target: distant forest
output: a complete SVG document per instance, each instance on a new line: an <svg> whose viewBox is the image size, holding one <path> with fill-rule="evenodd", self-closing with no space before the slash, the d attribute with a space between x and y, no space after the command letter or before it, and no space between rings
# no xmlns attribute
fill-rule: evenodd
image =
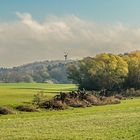
<svg viewBox="0 0 140 140"><path fill-rule="evenodd" d="M68 60L67 62L63 61L49 61L37 62L21 66L17 67L9 68L0 68L0 82L9 83L30 82L28 83L32 82L45 83L43 82L50 83L71 83L71 82L67 77L67 66L73 61Z"/></svg>

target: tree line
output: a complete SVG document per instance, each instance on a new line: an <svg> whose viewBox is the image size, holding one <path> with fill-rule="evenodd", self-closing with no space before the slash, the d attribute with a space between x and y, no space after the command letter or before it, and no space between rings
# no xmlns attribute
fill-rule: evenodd
<svg viewBox="0 0 140 140"><path fill-rule="evenodd" d="M120 91L122 90L131 88L140 89L140 51L136 51L134 52L116 55L115 54L105 53L99 54L94 57L87 57L81 60L74 64L69 65L68 70L68 75L69 79L73 80L74 83L78 84L80 89L91 90L95 90L99 91L101 90L116 91Z"/></svg>
<svg viewBox="0 0 140 140"><path fill-rule="evenodd" d="M71 83L71 82L67 77L67 68L68 64L72 61L68 61L66 64L65 61L59 61L55 60L57 61L50 61L36 62L29 64L27 64L22 66L10 68L0 68L0 82L9 83L15 83L24 82L28 83L33 82L42 83L46 82L47 83Z"/></svg>

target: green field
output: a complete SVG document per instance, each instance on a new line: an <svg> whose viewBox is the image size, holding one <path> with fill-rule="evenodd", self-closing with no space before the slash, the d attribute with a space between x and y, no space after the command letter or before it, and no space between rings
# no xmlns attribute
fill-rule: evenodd
<svg viewBox="0 0 140 140"><path fill-rule="evenodd" d="M0 105L16 106L17 105L30 102L32 101L34 95L41 91L43 91L45 95L49 98L54 96L55 95L59 92L61 91L65 91L67 92L72 90L76 88L76 86L71 84L67 85L68 84L58 84L52 85L54 84L50 84L40 83L42 84L34 83L22 83L16 84L10 83L12 84L0 84Z"/></svg>
<svg viewBox="0 0 140 140"><path fill-rule="evenodd" d="M25 113L17 112L17 114L11 115L0 116L0 140L140 140L140 98L136 98L134 99L130 99L122 101L122 103L117 105L96 106L85 108L74 108L76 109L71 108L63 111L56 111L42 110L41 112L31 113ZM34 94L35 94L39 91L44 91L46 95L50 98L54 96L58 91L68 91L76 88L76 85L60 85L38 84L0 84L0 106L4 105L12 107L15 107L16 105L31 102Z"/></svg>

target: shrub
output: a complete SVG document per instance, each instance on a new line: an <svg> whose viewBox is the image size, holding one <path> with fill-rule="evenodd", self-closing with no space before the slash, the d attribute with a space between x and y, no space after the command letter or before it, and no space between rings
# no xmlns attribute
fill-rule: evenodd
<svg viewBox="0 0 140 140"><path fill-rule="evenodd" d="M120 93L122 95L126 97L136 97L140 96L140 90L137 90L133 88L129 88L131 89L128 89Z"/></svg>
<svg viewBox="0 0 140 140"><path fill-rule="evenodd" d="M0 114L5 115L10 114L14 114L16 113L12 110L6 107L0 107Z"/></svg>
<svg viewBox="0 0 140 140"><path fill-rule="evenodd" d="M88 95L87 97L86 95L86 100L92 104L92 105L96 105L100 104L100 102L99 98L95 97L97 96L92 95Z"/></svg>
<svg viewBox="0 0 140 140"><path fill-rule="evenodd" d="M116 98L120 100L124 99L124 97L120 94L116 94L115 97Z"/></svg>
<svg viewBox="0 0 140 140"><path fill-rule="evenodd" d="M35 106L36 105L40 107L43 102L44 100L45 102L46 97L47 96L45 96L43 91L38 92L36 95L35 94L32 102Z"/></svg>
<svg viewBox="0 0 140 140"><path fill-rule="evenodd" d="M27 112L38 112L40 110L32 106L22 105L20 105L16 107L17 110Z"/></svg>
<svg viewBox="0 0 140 140"><path fill-rule="evenodd" d="M42 108L43 107L47 109L52 109L59 110L63 110L67 108L67 106L64 102L63 104L62 101L54 100L49 100L51 101L46 101L42 104Z"/></svg>
<svg viewBox="0 0 140 140"><path fill-rule="evenodd" d="M75 107L88 107L92 105L87 101L85 100L80 100L75 98L72 98L68 99L65 101L68 106Z"/></svg>
<svg viewBox="0 0 140 140"><path fill-rule="evenodd" d="M116 104L120 103L120 99L113 97L115 96L108 97L98 96L94 94L96 93L83 91L81 92L82 91L73 92L75 91L67 93L62 93L62 92L54 97L54 98L50 100L42 101L44 102L40 104L40 107L48 109L50 109L63 110L67 108L68 106L73 107L88 107L92 105L101 105L112 104Z"/></svg>
<svg viewBox="0 0 140 140"><path fill-rule="evenodd" d="M101 103L102 105L113 104L119 104L121 101L113 96L109 97L105 97L101 99Z"/></svg>

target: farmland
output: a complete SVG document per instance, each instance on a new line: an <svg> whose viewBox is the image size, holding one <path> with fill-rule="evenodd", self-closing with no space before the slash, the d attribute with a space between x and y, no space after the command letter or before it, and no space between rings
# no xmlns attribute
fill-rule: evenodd
<svg viewBox="0 0 140 140"><path fill-rule="evenodd" d="M67 85L68 84L58 84L52 85L54 84L49 84L41 83L43 84L35 83L22 83L16 84L12 83L10 84L0 84L0 105L16 106L17 105L30 102L32 101L34 95L41 91L43 91L45 95L49 98L53 97L57 93L61 91L65 91L67 92L76 88L76 86L71 84Z"/></svg>
<svg viewBox="0 0 140 140"><path fill-rule="evenodd" d="M43 110L41 112L31 113L16 112L16 114L12 115L6 115L0 116L0 140L20 140L18 139L25 140L43 140L47 139L54 140L98 140L121 140L119 139L128 140L139 140L140 128L140 118L139 120L140 112L140 98L131 99L123 100L121 104L113 105L100 106L96 106L85 108L70 108L66 110L61 111L57 111ZM7 106L13 108L17 105L22 104L28 104L33 100L33 95L40 91L44 91L44 93L49 99L55 95L60 91L70 91L77 87L74 85L67 85L55 84L57 85L49 84L40 84L32 83L30 84L0 84L0 106Z"/></svg>

